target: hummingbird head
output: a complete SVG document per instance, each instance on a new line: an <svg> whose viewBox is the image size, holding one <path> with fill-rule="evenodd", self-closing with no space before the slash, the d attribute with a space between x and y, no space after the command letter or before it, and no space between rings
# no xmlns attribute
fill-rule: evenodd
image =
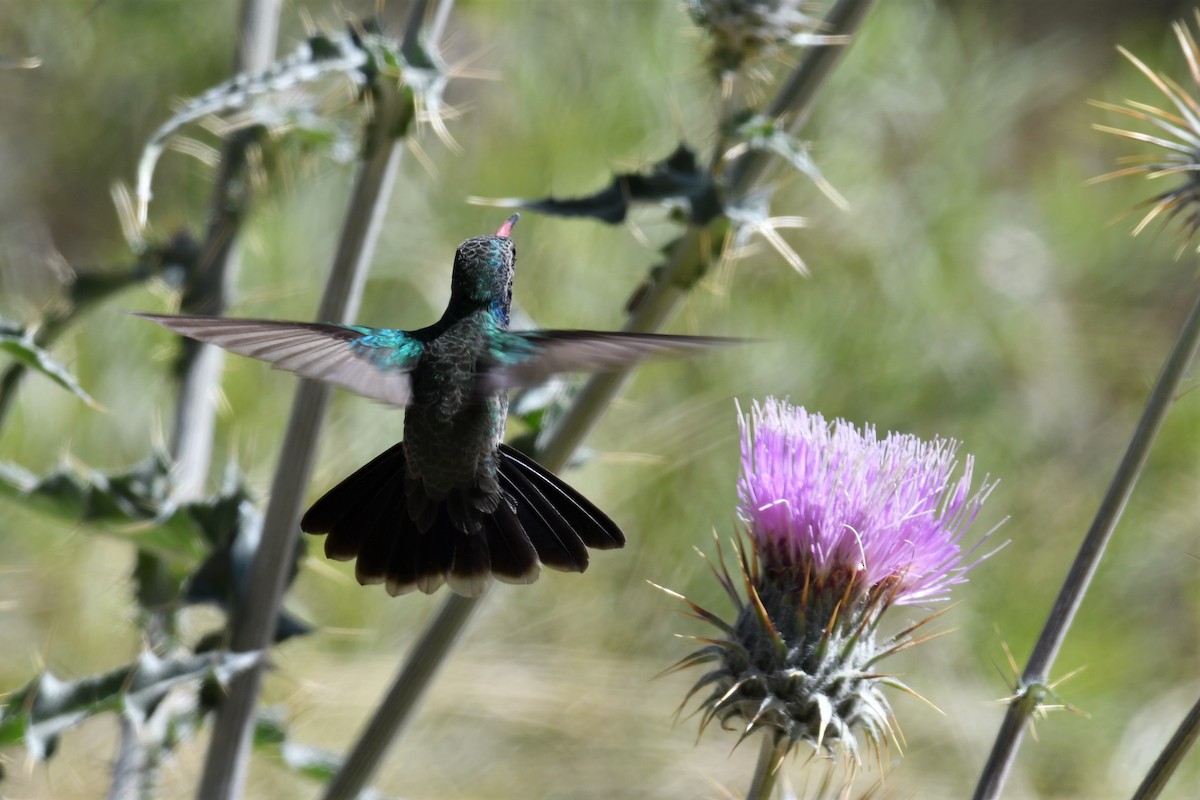
<svg viewBox="0 0 1200 800"><path fill-rule="evenodd" d="M510 237L511 229L519 218L519 214L513 214L494 235L471 238L462 243L456 251L452 275L451 302L480 306L492 306L494 312L507 323L509 307L511 303L512 283L515 269L516 249Z"/></svg>

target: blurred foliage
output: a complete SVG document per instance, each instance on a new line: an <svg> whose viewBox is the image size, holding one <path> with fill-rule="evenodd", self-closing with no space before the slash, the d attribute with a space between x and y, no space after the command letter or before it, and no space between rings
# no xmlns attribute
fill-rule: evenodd
<svg viewBox="0 0 1200 800"><path fill-rule="evenodd" d="M291 770L306 777L325 783L332 779L343 763L342 757L333 751L296 742L289 735L289 725L285 715L279 708L265 709L257 719L253 736L255 751L277 760ZM368 787L359 794L360 800L385 800L388 796Z"/></svg>
<svg viewBox="0 0 1200 800"><path fill-rule="evenodd" d="M1196 288L1194 265L1173 260L1175 241L1106 224L1149 193L1134 182L1082 187L1128 149L1088 129L1105 118L1084 101L1156 100L1152 87L1114 52L1120 42L1157 70L1186 74L1166 23L1187 8L1130 3L880 3L803 133L813 160L851 208L839 212L805 179L785 183L774 205L808 224L788 239L812 272L803 280L768 248L710 274L683 313L675 330L766 338L756 350L645 368L589 443L599 457L568 478L626 528L628 548L595 558L586 576L548 574L533 587L498 587L376 786L409 797L692 797L742 790L755 753L670 720L691 679L650 678L687 651L671 633L698 633L646 580L670 586L719 613L722 592L690 550L733 531L737 451L733 401L780 394L825 414L925 436L954 436L1000 482L978 530L1004 519L1008 547L978 568L943 621L957 632L896 657L891 667L946 713L893 697L908 747L885 784L894 796L963 797L975 783L1012 680L1002 645L1023 662ZM582 197L621 174L642 174L684 140L703 153L719 136L705 52L681 2L532 3L461 1L450 21L450 74L486 71L493 80L453 80L445 91L459 154L426 135L423 157L405 164L360 316L364 324L426 325L445 302L451 253L462 238L495 228L497 211L466 206L464 197ZM20 243L18 228L39 226L67 265L131 262L108 187L133 178L140 149L179 99L228 79L236 4L8 0L0 56L42 59L38 69L0 71L0 244ZM1102 798L1127 796L1200 690L1200 492L1200 404L1192 391L1181 396L1058 663L1058 674L1087 667L1057 691L1087 715L1052 715L1024 745L1007 793L1010 797ZM22 686L43 662L57 675L87 675L128 663L136 655L134 543L81 535L80 518L41 514L0 498L0 687ZM0 435L0 458L43 475L66 457L101 473L120 473L155 449L172 404L168 336L103 304L44 346L110 414L96 412L46 380L25 380ZM306 558L289 602L320 630L278 648L266 696L292 708L289 734L336 752L345 749L439 598L392 598L357 586L345 565ZM658 210L632 208L621 228L527 215L518 231L517 303L543 327L610 328L676 229ZM311 318L337 233L348 177L335 160L267 145L272 181L251 214L234 314ZM247 360L229 359L215 461L236 457L252 487L270 480L293 380ZM400 436L400 413L339 395L309 492L314 497ZM19 796L92 797L115 747L111 728L92 726L65 735L50 770L8 770L5 790ZM202 224L212 170L200 160L168 151L159 166L150 228L171 231ZM36 251L0 247L0 313L25 322L45 315L66 290ZM252 765L249 797L292 797L312 786L269 760ZM329 3L290 3L280 50L309 36L301 11L333 31L343 22ZM161 777L162 797L191 796L203 750L188 744ZM209 610L189 606L179 613L179 637L196 642L215 628ZM162 280L123 293L120 306L160 309ZM1165 796L1190 799L1200 773L1194 754ZM801 791L819 770L798 761L787 768ZM343 2L350 14L373 14L374 2ZM390 2L384 15L400 20L404 4ZM206 558L196 552L180 579Z"/></svg>
<svg viewBox="0 0 1200 800"><path fill-rule="evenodd" d="M246 484L235 468L230 470L221 491L199 501L177 503L170 493L170 460L160 450L147 459L126 469L104 474L77 463L66 463L38 478L14 464L0 463L0 495L20 501L23 507L66 522L84 525L135 544L139 559L133 571L135 595L143 612L168 612L173 615L180 605L209 603L230 612L244 594L251 560L261 533L262 517ZM286 614L280 618L278 638L282 640L307 631L307 626ZM166 629L174 631L174 620L169 620ZM219 641L223 633L209 634ZM196 645L198 653L209 648Z"/></svg>

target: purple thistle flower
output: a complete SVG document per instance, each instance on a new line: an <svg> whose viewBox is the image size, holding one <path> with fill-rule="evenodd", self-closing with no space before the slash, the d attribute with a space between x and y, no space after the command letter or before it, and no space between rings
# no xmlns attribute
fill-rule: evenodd
<svg viewBox="0 0 1200 800"><path fill-rule="evenodd" d="M714 719L747 735L763 729L779 758L801 741L831 754L838 745L852 758L859 757L858 733L877 749L896 736L896 724L883 686L916 694L903 683L879 669L881 659L919 642L914 633L937 615L925 618L890 636L880 635L880 618L891 605L942 600L970 567L960 543L994 485L986 481L972 494L973 459L965 458L961 475L955 479L957 442L936 438L928 443L910 435L890 434L880 441L871 425L860 430L840 419L830 424L822 416L771 398L740 416L742 475L739 481L740 511L749 543L736 547L736 570L730 570L721 552L712 568L737 614L729 621L681 597L695 617L720 629L721 638L696 637L703 646L674 665L676 669L712 663L684 700L706 688L701 729Z"/></svg>
<svg viewBox="0 0 1200 800"><path fill-rule="evenodd" d="M861 431L842 419L828 424L824 417L770 398L739 417L742 434L742 475L739 483L740 513L766 574L774 580L794 581L798 588L808 582L824 586L839 597L848 592L854 598L887 582L892 603L907 604L945 599L951 586L965 580L961 539L993 486L985 481L978 493L971 494L973 459L968 455L960 478L953 480L958 442L938 438L926 443L914 436L892 433L880 441L870 424Z"/></svg>

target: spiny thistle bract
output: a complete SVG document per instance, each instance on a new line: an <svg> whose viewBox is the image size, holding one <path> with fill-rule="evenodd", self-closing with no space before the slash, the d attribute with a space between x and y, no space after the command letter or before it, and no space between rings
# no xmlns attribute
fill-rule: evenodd
<svg viewBox="0 0 1200 800"><path fill-rule="evenodd" d="M890 606L941 601L972 566L960 543L995 483L986 481L972 494L972 458L966 457L960 477L955 480L957 442L938 438L930 442L894 433L879 441L870 425L860 431L842 419L830 424L822 416L771 398L740 417L742 448L739 514L745 527L734 573L719 550L714 572L737 610L731 623L687 600L695 617L719 627L724 637L698 639L705 645L676 664L673 670L713 662L684 700L707 688L701 730L715 718L727 729L741 728L743 737L764 728L789 749L802 741L831 754L840 746L856 762L859 758L858 731L876 751L896 735L891 708L881 689L886 685L914 693L898 680L877 670L880 659L919 642L912 635L933 616L889 637L879 636L879 619Z"/></svg>
<svg viewBox="0 0 1200 800"><path fill-rule="evenodd" d="M1150 207L1132 231L1135 236L1162 214L1167 223L1177 218L1185 236L1178 253L1183 252L1200 228L1200 103L1168 75L1155 72L1126 49L1119 47L1119 51L1137 67L1167 98L1177 113L1129 99L1122 105L1092 101L1095 106L1153 126L1157 131L1148 132L1098 125L1092 126L1097 130L1159 147L1163 152L1125 156L1116 160L1120 168L1094 179L1098 181L1133 175L1143 175L1150 180L1166 177L1180 179L1179 184L1140 203L1137 207ZM1191 31L1181 22L1175 22L1172 27L1188 64L1193 83L1200 90L1200 49ZM1200 9L1195 18L1200 26Z"/></svg>

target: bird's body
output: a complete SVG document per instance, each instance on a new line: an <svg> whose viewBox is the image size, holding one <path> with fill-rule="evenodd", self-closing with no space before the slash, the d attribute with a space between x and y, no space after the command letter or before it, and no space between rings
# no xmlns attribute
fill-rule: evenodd
<svg viewBox="0 0 1200 800"><path fill-rule="evenodd" d="M444 582L461 595L481 594L493 577L512 584L536 581L542 564L561 570L582 572L588 564L587 548L620 548L625 542L619 527L580 494L527 457L503 444L508 387L535 383L553 372L621 367L653 354L670 354L732 341L722 339L576 331L507 331L516 251L509 236L516 214L495 235L469 239L456 251L450 302L441 319L427 328L411 331L325 324L142 315L176 332L405 408L404 439L327 492L304 516L300 527L308 533L327 533L326 555L337 560L357 559L356 575L361 583L385 583L389 593L432 592Z"/></svg>
<svg viewBox="0 0 1200 800"><path fill-rule="evenodd" d="M492 390L473 397L475 364L486 345L479 321L468 319L455 323L447 334L430 343L422 357L422 368L412 372L412 396L404 419L404 438L410 473L420 477L431 499L439 500L452 490L494 482L496 448L503 438L508 402L505 390ZM445 442L456 442L456 447L446 448Z"/></svg>

